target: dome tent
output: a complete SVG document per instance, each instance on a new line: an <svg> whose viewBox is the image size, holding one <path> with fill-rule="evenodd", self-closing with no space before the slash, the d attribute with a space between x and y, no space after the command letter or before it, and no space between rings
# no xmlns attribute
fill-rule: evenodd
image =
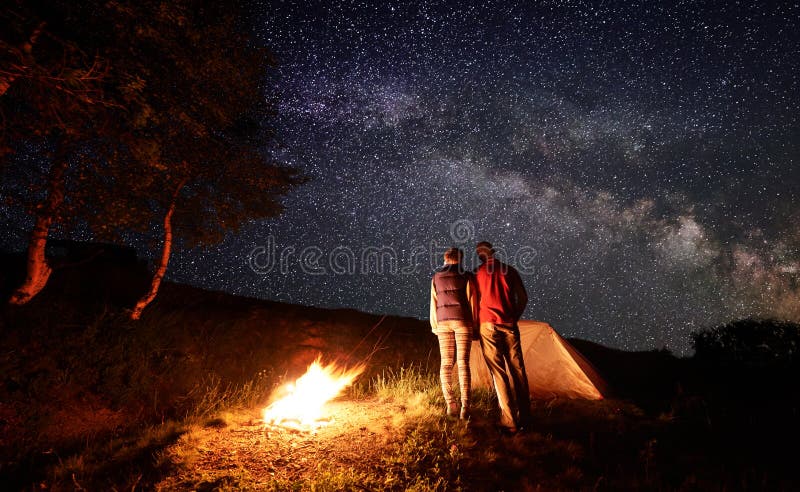
<svg viewBox="0 0 800 492"><path fill-rule="evenodd" d="M565 340L548 324L544 322L520 319L519 324L521 344L531 396L535 398L563 398L602 399L607 391L607 384L588 360ZM471 349L470 363L472 387L493 387L492 380L482 353L479 341L473 341Z"/></svg>

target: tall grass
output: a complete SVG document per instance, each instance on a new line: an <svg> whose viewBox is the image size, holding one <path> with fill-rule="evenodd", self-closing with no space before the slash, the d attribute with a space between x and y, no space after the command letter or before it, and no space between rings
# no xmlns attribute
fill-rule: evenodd
<svg viewBox="0 0 800 492"><path fill-rule="evenodd" d="M387 369L370 380L368 386L368 394L381 399L396 400L400 401L418 397L423 394L428 400L433 400L441 394L438 384L438 376L429 371L425 371L414 365L407 367L393 368Z"/></svg>
<svg viewBox="0 0 800 492"><path fill-rule="evenodd" d="M444 400L442 395L438 371L418 365L411 365L387 369L376 375L365 384L360 384L351 393L355 398L376 397L380 399L398 401L423 400L432 405L439 405L444 409ZM485 388L473 388L471 397L473 408L485 410L491 409L496 402L494 392ZM456 380L454 389L458 398L460 394L460 388Z"/></svg>

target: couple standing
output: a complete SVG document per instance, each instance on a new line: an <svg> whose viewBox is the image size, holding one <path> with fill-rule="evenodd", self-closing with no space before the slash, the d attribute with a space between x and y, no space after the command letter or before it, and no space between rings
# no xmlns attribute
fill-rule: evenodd
<svg viewBox="0 0 800 492"><path fill-rule="evenodd" d="M463 252L456 248L449 248L444 255L445 265L433 275L431 290L430 320L433 331L438 337L441 357L440 378L449 417L459 414L462 419L469 418L471 385L469 361L472 338L480 339L483 356L493 379L501 413L500 424L501 432L513 434L530 422L530 402L528 382L521 350L518 322L526 306L528 298L519 274L514 268L495 259L493 246L487 242L479 242L475 250L482 263L474 274L465 270L462 264ZM458 403L454 397L452 377L456 356L461 394L460 413Z"/></svg>

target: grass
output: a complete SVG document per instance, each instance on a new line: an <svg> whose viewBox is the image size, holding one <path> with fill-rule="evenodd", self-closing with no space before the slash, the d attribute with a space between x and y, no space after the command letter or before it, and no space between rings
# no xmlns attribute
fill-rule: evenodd
<svg viewBox="0 0 800 492"><path fill-rule="evenodd" d="M477 388L474 395L473 418L468 424L445 416L438 375L432 368L413 365L387 369L349 389L348 398L380 401L403 408L394 421L396 430L377 468L333 467L321 462L315 476L292 482L278 478L265 485L255 480L246 469L237 469L203 483L207 490L354 490L492 490L499 487L507 490L622 489L690 489L711 487L720 477L725 488L780 488L785 482L777 481L761 468L751 465L733 471L709 455L689 458L680 456L701 441L690 434L698 432L707 437L717 422L711 422L704 403L680 406L667 413L648 415L632 404L611 399L597 402L562 400L536 401L534 409L535 430L509 439L495 432L496 402L492 393ZM37 481L53 488L132 490L137 487L148 488L176 470L174 461L164 457L164 450L183 436L191 440L191 434L208 425L227 426L227 413L262 405L266 394L285 381L285 374L263 369L251 379L237 384L226 382L211 371L173 403L182 409L180 415L149 425L136 424L118 435L99 435L85 440L82 446L66 451L40 469ZM75 383L85 370L71 358L71 365L60 368L58 382ZM140 368L135 372L137 385L146 382ZM162 406L156 398L147 404L156 410ZM99 334L96 323L86 328ZM183 460L190 464L193 458L184 455Z"/></svg>

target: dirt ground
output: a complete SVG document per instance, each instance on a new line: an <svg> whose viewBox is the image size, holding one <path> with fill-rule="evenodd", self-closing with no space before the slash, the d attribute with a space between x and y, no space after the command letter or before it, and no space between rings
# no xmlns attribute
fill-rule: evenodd
<svg viewBox="0 0 800 492"><path fill-rule="evenodd" d="M399 424L399 419L406 411L403 407L383 402L369 401L336 401L328 404L328 422L315 430L298 430L282 427L264 425L256 411L230 415L226 422L198 429L183 436L178 443L167 450L167 458L179 466L180 472L159 483L158 488L163 490L215 488L233 477L238 477L254 488L265 487L276 480L296 482L312 478L322 466L332 469L347 468L369 469L378 465Z"/></svg>

